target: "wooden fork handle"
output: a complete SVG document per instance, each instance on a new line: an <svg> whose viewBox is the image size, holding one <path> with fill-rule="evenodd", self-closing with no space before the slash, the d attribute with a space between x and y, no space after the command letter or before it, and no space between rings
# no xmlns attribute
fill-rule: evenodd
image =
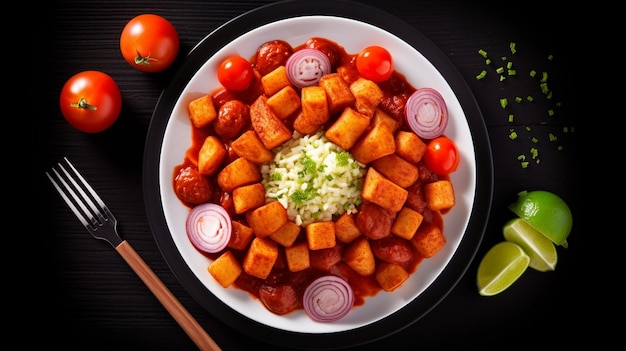
<svg viewBox="0 0 626 351"><path fill-rule="evenodd" d="M193 341L198 346L200 350L213 351L221 351L221 349L164 284L127 241L123 240L115 249L142 280Z"/></svg>

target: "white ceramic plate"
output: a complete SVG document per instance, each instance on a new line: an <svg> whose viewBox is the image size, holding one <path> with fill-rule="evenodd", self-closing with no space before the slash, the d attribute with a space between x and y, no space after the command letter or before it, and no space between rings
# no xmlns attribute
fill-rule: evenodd
<svg viewBox="0 0 626 351"><path fill-rule="evenodd" d="M254 27L218 48L203 49L203 45L226 28L221 28L207 37L192 52L172 86L167 88L157 106L146 146L146 202L155 237L164 256L181 281L201 301L204 295L214 297L244 318L282 333L295 333L307 335L361 332L369 326L382 324L426 294L439 294L424 299L431 306L419 309L417 315L409 323L425 313L444 297L464 272L481 240L491 197L491 175L490 152L487 148L489 186L481 196L489 196L488 207L475 212L479 171L477 150L484 153L485 147L477 148L476 132L486 139L482 117L479 122L467 116L467 102L460 101L458 91L451 86L450 81L431 60L424 55L421 48L380 27L360 20L334 15L294 15ZM250 58L263 42L278 39L285 40L295 47L312 37L324 37L336 42L345 48L348 53L357 53L368 45L382 45L393 55L396 70L405 75L408 82L415 87L433 87L441 93L448 106L450 118L445 134L456 142L461 154L461 162L457 170L450 177L455 189L456 204L448 214L444 215L444 232L448 243L433 257L422 261L417 269L403 285L392 293L380 292L341 320L331 323L315 323L302 311L282 316L271 313L256 299L243 290L221 287L206 271L211 261L193 247L186 235L185 222L189 210L177 199L172 186L172 174L176 166L181 164L191 143L190 136L191 127L187 110L187 103L219 87L216 72L219 63L228 56L235 54ZM451 281L430 292L429 287L443 274L462 244L470 259L454 264L454 270L446 279ZM479 216L478 230L469 231L470 219ZM482 115L473 104L468 110ZM189 283L189 271L193 277ZM207 309L215 310L213 304Z"/></svg>

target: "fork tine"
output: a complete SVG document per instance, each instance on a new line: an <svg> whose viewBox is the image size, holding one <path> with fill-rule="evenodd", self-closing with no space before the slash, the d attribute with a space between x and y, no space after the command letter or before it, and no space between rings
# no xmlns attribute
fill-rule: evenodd
<svg viewBox="0 0 626 351"><path fill-rule="evenodd" d="M73 198L81 204L81 208L87 213L92 213L99 217L97 221L95 217L91 216L92 222L94 226L103 224L106 220L105 216L102 213L102 209L107 207L95 191L69 161L67 158L63 158L74 173L74 177L70 175L63 166L59 164L61 169L69 180L78 191L84 201L81 201L75 197ZM83 189L83 187L90 193L93 198L100 206L98 209L92 200ZM87 203L93 212L89 212L81 203ZM78 178L83 186L81 187L74 178Z"/></svg>
<svg viewBox="0 0 626 351"><path fill-rule="evenodd" d="M76 216L81 222L87 228L90 224L79 210L74 204L68 197L65 192L48 172L45 173L57 191L60 195ZM56 174L59 181L64 183L65 188L69 190L75 199L76 196L71 189L64 181L59 174L54 168L53 171ZM83 202L77 201L78 204L82 205Z"/></svg>

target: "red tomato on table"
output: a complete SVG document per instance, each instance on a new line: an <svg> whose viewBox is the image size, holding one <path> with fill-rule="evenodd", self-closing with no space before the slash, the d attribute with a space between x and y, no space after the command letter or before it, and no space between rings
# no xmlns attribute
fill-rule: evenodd
<svg viewBox="0 0 626 351"><path fill-rule="evenodd" d="M111 126L117 119L121 111L122 101L121 93L117 84L112 77L102 71L93 71L80 72L71 77L64 85L61 91L60 98L60 107L62 114L69 124L81 131L89 133L101 132Z"/></svg>
<svg viewBox="0 0 626 351"><path fill-rule="evenodd" d="M130 20L125 26L120 37L120 50L125 60L133 67L141 71L148 72L157 72L162 71L171 65L177 57L179 50L180 43L178 34L175 28L169 21L162 17L154 14L141 14Z"/></svg>

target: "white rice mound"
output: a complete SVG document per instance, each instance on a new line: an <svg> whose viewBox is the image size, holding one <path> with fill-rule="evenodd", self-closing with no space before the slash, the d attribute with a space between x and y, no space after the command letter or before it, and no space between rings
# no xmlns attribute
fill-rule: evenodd
<svg viewBox="0 0 626 351"><path fill-rule="evenodd" d="M349 153L327 139L324 135L324 131L320 130L314 135L303 135L294 131L293 138L274 150L276 154L273 160L261 166L261 171L267 199L279 201L287 210L289 219L302 226L321 221L331 221L334 215L339 215L346 212L355 213L358 205L362 202L361 195L362 182L366 171L365 166L354 159Z"/></svg>

